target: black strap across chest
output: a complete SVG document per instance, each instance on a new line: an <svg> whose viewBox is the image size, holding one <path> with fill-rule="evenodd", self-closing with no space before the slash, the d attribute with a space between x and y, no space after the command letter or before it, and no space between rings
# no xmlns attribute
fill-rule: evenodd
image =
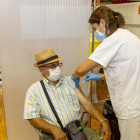
<svg viewBox="0 0 140 140"><path fill-rule="evenodd" d="M57 121L59 124L62 130L65 132L65 130L59 117L51 101L47 91L44 84L43 80L40 81L40 82L42 86L44 92L48 101L53 112L57 120Z"/></svg>

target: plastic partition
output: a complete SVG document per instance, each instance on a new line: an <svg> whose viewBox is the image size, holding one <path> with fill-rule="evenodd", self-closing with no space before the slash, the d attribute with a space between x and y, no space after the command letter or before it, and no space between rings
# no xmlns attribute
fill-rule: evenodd
<svg viewBox="0 0 140 140"><path fill-rule="evenodd" d="M62 71L62 75L69 76L73 73L77 66L79 65L87 59L89 54L90 29L88 21L91 13L91 0L1 0L0 3L0 50L1 68L3 84L3 93L5 114L7 135L7 140L38 140L39 136L38 135L28 121L23 120L23 111L25 95L28 88L35 82L43 78L37 67L32 66L35 62L35 54L40 51L51 47L60 56L65 58L61 61L63 64ZM85 94L87 93L87 83L82 84L82 88Z"/></svg>

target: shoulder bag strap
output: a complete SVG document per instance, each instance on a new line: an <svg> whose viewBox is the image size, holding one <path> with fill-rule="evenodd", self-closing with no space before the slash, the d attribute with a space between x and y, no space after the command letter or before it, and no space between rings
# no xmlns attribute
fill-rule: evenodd
<svg viewBox="0 0 140 140"><path fill-rule="evenodd" d="M57 121L59 124L62 130L65 131L61 121L58 115L57 114L55 109L51 101L47 91L44 84L43 80L40 81L41 84L47 99L54 114L57 120Z"/></svg>

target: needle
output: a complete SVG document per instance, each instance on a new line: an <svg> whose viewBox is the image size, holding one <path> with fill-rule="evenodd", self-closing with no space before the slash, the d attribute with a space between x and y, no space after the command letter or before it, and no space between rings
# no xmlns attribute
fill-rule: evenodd
<svg viewBox="0 0 140 140"><path fill-rule="evenodd" d="M84 81L80 82L82 83L86 82Z"/></svg>

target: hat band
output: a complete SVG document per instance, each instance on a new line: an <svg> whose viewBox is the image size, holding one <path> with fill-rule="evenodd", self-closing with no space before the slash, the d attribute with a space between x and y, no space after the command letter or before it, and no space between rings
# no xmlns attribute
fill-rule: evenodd
<svg viewBox="0 0 140 140"><path fill-rule="evenodd" d="M38 65L48 62L54 59L58 58L58 56L56 55L54 56L53 56L49 58L39 62L36 64Z"/></svg>

